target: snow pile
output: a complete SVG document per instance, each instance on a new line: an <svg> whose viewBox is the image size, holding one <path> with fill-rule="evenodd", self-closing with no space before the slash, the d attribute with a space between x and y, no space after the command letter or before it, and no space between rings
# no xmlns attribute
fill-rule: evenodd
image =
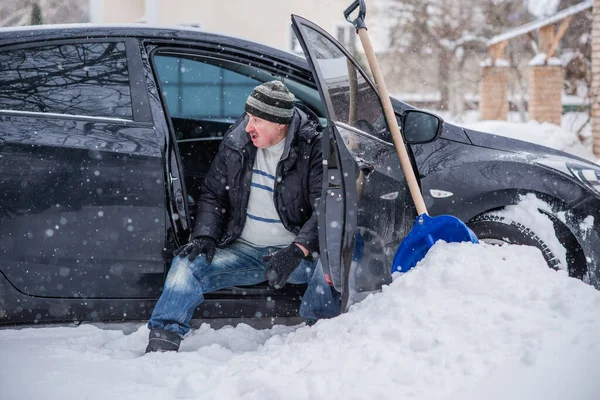
<svg viewBox="0 0 600 400"><path fill-rule="evenodd" d="M484 61L480 62L480 66L483 67L493 67L491 66L500 67L510 67L510 61L502 58L498 59L495 60L490 57L487 57Z"/></svg>
<svg viewBox="0 0 600 400"><path fill-rule="evenodd" d="M520 196L519 204L508 206L491 214L507 219L505 220L516 222L530 228L548 247L552 253L559 261L561 269L567 270L566 249L560 242L555 233L553 223L548 216L538 211L541 210L550 214L554 214L552 208L549 204L538 198L532 193Z"/></svg>
<svg viewBox="0 0 600 400"><path fill-rule="evenodd" d="M580 281L568 277L565 272L549 270L537 248L521 246L492 247L484 244L448 243L438 242L416 268L403 275L396 276L394 282L380 293L371 295L338 318L322 321L311 327L281 327L260 331L245 325L214 330L204 325L184 341L180 353L142 355L147 341L147 327L141 326L130 335L89 326L74 328L31 328L19 330L0 330L0 398L4 400L85 398L96 399L451 399L598 399L600 381L593 378L600 363L600 347L596 335L600 330L600 293Z"/></svg>
<svg viewBox="0 0 600 400"><path fill-rule="evenodd" d="M545 53L539 53L531 59L528 65L531 66L546 66L544 65L553 66L563 66L562 60L556 57L552 57L547 60L547 54Z"/></svg>
<svg viewBox="0 0 600 400"><path fill-rule="evenodd" d="M537 18L541 18L549 16L556 13L560 0L527 0L526 2L528 11Z"/></svg>

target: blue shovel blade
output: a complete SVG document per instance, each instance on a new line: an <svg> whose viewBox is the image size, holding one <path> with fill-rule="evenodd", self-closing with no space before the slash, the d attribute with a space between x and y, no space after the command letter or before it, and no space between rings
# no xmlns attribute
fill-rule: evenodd
<svg viewBox="0 0 600 400"><path fill-rule="evenodd" d="M450 215L446 215L431 217L426 214L421 214L416 219L413 227L410 233L404 238L395 255L392 268L392 272L406 272L415 266L420 260L424 258L429 249L439 240L443 240L446 242L466 242L479 243L476 235L459 219Z"/></svg>

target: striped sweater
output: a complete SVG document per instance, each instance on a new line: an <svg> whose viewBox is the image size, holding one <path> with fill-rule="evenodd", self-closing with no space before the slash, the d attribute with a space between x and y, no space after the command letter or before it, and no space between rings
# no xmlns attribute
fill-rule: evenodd
<svg viewBox="0 0 600 400"><path fill-rule="evenodd" d="M285 139L277 144L266 149L257 149L256 157L254 162L252 180L245 224L240 238L253 246L262 247L273 246L282 247L287 246L295 240L295 234L285 229L276 210L273 197L276 171L277 164L281 158L285 145Z"/></svg>

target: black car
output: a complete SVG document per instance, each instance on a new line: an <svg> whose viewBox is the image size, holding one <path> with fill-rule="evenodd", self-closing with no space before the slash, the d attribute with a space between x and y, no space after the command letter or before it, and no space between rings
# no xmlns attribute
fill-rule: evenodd
<svg viewBox="0 0 600 400"><path fill-rule="evenodd" d="M308 59L239 39L182 28L153 28L145 26L58 26L0 29L0 324L102 320L147 320L162 288L175 249L189 239L200 186L227 128L241 115L247 95L257 84L274 79L283 80L298 99L298 106L322 119L325 179L319 208L321 263L347 305L389 282L394 253L411 228L416 215L372 80L341 45L316 25L292 15L292 23ZM393 103L431 215L453 214L469 224L480 239L533 245L540 248L552 268L559 262L539 236L522 223L495 216L493 212L518 202L521 194L532 192L552 206L551 212L545 210L567 252L566 262L569 273L599 288L600 240L600 168L590 162L540 146L471 131L450 124L399 101ZM295 316L303 287L288 285L279 291L260 284L252 287L236 287L209 294L195 318L275 316ZM405 124L414 117L423 124Z"/></svg>

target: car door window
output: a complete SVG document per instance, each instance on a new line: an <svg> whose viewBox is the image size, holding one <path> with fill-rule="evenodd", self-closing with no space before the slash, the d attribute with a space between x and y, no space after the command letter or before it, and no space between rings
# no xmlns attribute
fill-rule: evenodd
<svg viewBox="0 0 600 400"><path fill-rule="evenodd" d="M297 105L302 104L315 111L318 117L323 116L321 100L317 90L302 84L288 77L284 78L240 59L236 61L187 52L174 48L156 49L152 54L152 62L162 97L177 143L178 151L184 174L184 178L192 219L196 208L192 206L199 197L201 185L219 148L220 141L231 125L243 114L246 100L254 88L264 82L274 80L283 80L296 97Z"/></svg>
<svg viewBox="0 0 600 400"><path fill-rule="evenodd" d="M178 57L157 55L154 60L170 115L174 118L199 119L230 123L236 120L243 111L245 102L254 87L260 84L260 81L213 64L196 60Z"/></svg>
<svg viewBox="0 0 600 400"><path fill-rule="evenodd" d="M110 43L88 43L66 44L10 50L0 53L0 110L52 113L85 116L118 118L131 120L133 115L125 44L120 42Z"/></svg>
<svg viewBox="0 0 600 400"><path fill-rule="evenodd" d="M221 61L210 58L198 57L192 54L171 53L165 50L155 53L152 59L162 96L177 143L177 148L183 171L188 203L190 204L191 218L195 218L195 202L199 198L201 185L219 148L221 139L230 126L244 111L245 101L251 92L261 81L249 76L232 71L237 67L233 65L228 68Z"/></svg>
<svg viewBox="0 0 600 400"><path fill-rule="evenodd" d="M377 93L372 87L364 76L344 54L336 44L323 37L319 32L307 27L303 27L305 38L314 53L313 61L318 65L322 75L324 88L330 104L330 117L336 122L348 125L389 143L394 143L387 126L383 110Z"/></svg>

